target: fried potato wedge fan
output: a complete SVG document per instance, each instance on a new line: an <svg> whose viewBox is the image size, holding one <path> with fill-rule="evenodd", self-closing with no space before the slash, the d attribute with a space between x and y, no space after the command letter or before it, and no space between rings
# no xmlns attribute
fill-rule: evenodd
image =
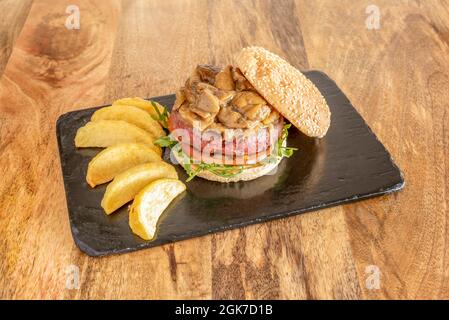
<svg viewBox="0 0 449 320"><path fill-rule="evenodd" d="M164 211L176 197L186 190L186 186L181 181L174 179L159 179L152 182L139 192L134 201L130 209L129 222L130 227L135 234L146 240L150 240L154 238L158 221Z"/></svg>
<svg viewBox="0 0 449 320"><path fill-rule="evenodd" d="M75 138L75 147L107 147L122 143L132 143L134 142L146 144L154 151L160 155L162 152L161 148L153 144L154 137L148 132L134 125L122 120L100 120L88 122L85 126L78 129Z"/></svg>
<svg viewBox="0 0 449 320"><path fill-rule="evenodd" d="M92 187L112 181L107 187L100 205L108 215L120 208L127 203L133 200L129 213L129 226L134 233L143 239L150 240L154 238L158 221L163 212L177 196L187 188L179 179L175 168L161 159L162 148L154 144L155 140L166 135L164 130L167 126L169 112L160 104L140 98L125 98L116 101L110 106L101 108L94 112L90 121L78 130L75 137L75 146L79 148L86 147L95 147L106 148L97 154L88 164L86 179L88 185Z"/></svg>
<svg viewBox="0 0 449 320"><path fill-rule="evenodd" d="M116 176L112 182L107 186L106 191L102 200L101 205L106 214L110 214L131 200L147 185L153 181L158 179L165 178L178 179L177 173L174 167L171 165L162 161L156 161L158 162L145 163L131 168Z"/></svg>
<svg viewBox="0 0 449 320"><path fill-rule="evenodd" d="M137 165L149 162L157 162L162 161L160 154L156 152L146 144L138 143L125 143L111 146L98 153L90 162L88 166L86 178L87 183L92 187L112 180L116 176L124 171Z"/></svg>
<svg viewBox="0 0 449 320"><path fill-rule="evenodd" d="M134 125L148 132L156 139L162 136L166 135L160 124L155 120L149 114L143 110L133 106L115 106L105 107L98 110L91 116L91 121L108 120L122 120Z"/></svg>

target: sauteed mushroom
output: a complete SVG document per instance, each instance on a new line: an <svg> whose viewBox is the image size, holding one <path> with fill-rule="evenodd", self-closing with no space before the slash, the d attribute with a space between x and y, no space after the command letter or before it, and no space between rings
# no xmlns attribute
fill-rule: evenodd
<svg viewBox="0 0 449 320"><path fill-rule="evenodd" d="M220 72L220 68L210 65L198 65L196 69L202 81L209 82L207 83L214 84L216 75Z"/></svg>
<svg viewBox="0 0 449 320"><path fill-rule="evenodd" d="M240 129L252 128L256 126L264 126L279 120L279 115L268 103L261 95L257 93L247 79L243 75L240 70L229 65L221 70L215 66L207 65L198 65L182 89L178 92L174 107L174 111L178 109L181 117L191 124L195 121L200 122L203 129L210 126L219 128Z"/></svg>
<svg viewBox="0 0 449 320"><path fill-rule="evenodd" d="M227 66L221 71L216 75L214 86L218 88L224 90L235 90L235 85L234 80L232 76L232 73L231 66Z"/></svg>

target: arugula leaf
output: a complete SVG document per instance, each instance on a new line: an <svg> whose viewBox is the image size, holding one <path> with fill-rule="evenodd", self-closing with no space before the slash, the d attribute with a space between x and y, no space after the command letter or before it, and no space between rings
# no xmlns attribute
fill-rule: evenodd
<svg viewBox="0 0 449 320"><path fill-rule="evenodd" d="M167 147L171 148L175 146L178 142L178 141L174 139L169 135L167 136L163 136L155 140L154 143L155 144L161 147Z"/></svg>
<svg viewBox="0 0 449 320"><path fill-rule="evenodd" d="M157 117L154 117L152 118L160 122L163 127L163 128L167 129L168 127L168 122L169 114L166 107L165 106L161 106L163 107L163 112L160 111L157 103L151 100L149 101L157 114Z"/></svg>
<svg viewBox="0 0 449 320"><path fill-rule="evenodd" d="M214 174L219 176L228 178L233 177L239 174L244 170L245 166L238 166L210 164L205 163L196 164L192 165L194 169L186 170L189 176L186 182L190 181L199 173L203 171L208 171Z"/></svg>
<svg viewBox="0 0 449 320"><path fill-rule="evenodd" d="M284 141L286 141L288 137L288 130L291 126L291 124L285 124L283 128L282 133L275 145L275 147L271 155L262 161L264 163L273 163L277 162L280 158L286 157L288 158L292 156L294 152L298 150L297 148L283 146Z"/></svg>
<svg viewBox="0 0 449 320"><path fill-rule="evenodd" d="M294 151L295 151L299 150L297 148L287 147L281 147L280 149L280 153L282 157L286 157L289 158L293 155Z"/></svg>
<svg viewBox="0 0 449 320"><path fill-rule="evenodd" d="M281 157L286 157L288 158L292 156L294 152L298 150L297 148L291 147L283 146L283 142L287 140L288 136L288 130L291 126L290 122L289 124L284 125L280 139L278 139L276 146L278 152L278 156Z"/></svg>

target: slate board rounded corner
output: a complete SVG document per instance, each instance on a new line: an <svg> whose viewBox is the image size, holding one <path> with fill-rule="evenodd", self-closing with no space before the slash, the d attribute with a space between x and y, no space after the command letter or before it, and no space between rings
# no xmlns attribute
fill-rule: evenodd
<svg viewBox="0 0 449 320"><path fill-rule="evenodd" d="M304 73L319 89L331 108L332 120L328 134L321 140L309 138L292 128L289 135L288 145L300 149L290 158L282 160L275 174L247 182L221 184L197 178L187 183L188 193L175 205L170 207L159 225L157 238L152 241L145 241L132 234L128 224L128 214L125 206L109 217L102 212L100 205L104 187L90 189L84 181L88 163L97 150L87 151L76 149L73 142L77 129L89 120L94 111L104 106L68 112L60 116L55 124L71 231L76 244L81 251L93 257L124 253L240 227L263 222L399 191L405 186L404 176L388 152L334 81L321 71L312 70ZM175 99L174 95L150 98L171 109ZM185 173L180 167L176 166L180 178L185 178Z"/></svg>
<svg viewBox="0 0 449 320"><path fill-rule="evenodd" d="M100 252L91 247L83 242L75 236L72 228L72 236L76 245L80 251L86 254L91 257L100 257L108 254L109 253L110 255L110 252Z"/></svg>

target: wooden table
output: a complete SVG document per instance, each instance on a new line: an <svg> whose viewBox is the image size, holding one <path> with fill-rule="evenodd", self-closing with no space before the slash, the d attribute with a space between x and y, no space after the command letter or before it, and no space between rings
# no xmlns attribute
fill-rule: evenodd
<svg viewBox="0 0 449 320"><path fill-rule="evenodd" d="M227 1L61 0L0 0L0 76L0 298L227 298L296 299L449 298L449 113L449 4L448 0L420 1L375 0L376 7L366 7L372 2L348 0L290 1ZM400 193L128 254L99 258L90 258L78 250L71 238L56 142L55 123L59 115L68 111L104 104L125 96L153 96L172 93L180 86L196 63L227 64L234 54L245 45L260 45L285 57L300 69L320 69L336 80L393 156L405 175L406 187ZM80 8L80 29L68 30L66 7L73 4ZM375 15L379 8L380 24L376 30ZM378 288L375 277L377 270L381 274ZM75 282L77 269L79 273L79 289Z"/></svg>

